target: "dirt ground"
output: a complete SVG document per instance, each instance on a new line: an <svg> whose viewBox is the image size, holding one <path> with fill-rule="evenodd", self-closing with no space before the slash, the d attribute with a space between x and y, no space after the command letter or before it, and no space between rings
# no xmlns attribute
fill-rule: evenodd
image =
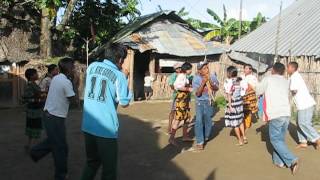
<svg viewBox="0 0 320 180"><path fill-rule="evenodd" d="M300 180L304 179L313 180L319 180L320 163L319 159L320 153L310 146L307 150L299 150L295 149L296 141L295 125L291 124L290 128L291 132L287 135L287 140L289 147L302 161L300 170L296 176L292 176L289 169L280 169L273 166L270 153L272 148L268 142L267 132L265 128L259 128L263 124L258 122L251 128L248 134L249 144L243 147L237 147L235 137L231 135L230 130L223 127L224 123L221 119L221 112L214 117L215 124L213 132L213 139L207 144L206 149L202 152L194 152L188 150L194 145L191 143L183 143L179 140L180 148L169 146L167 143L166 125L169 108L169 103L147 102L149 103L136 103L126 109L120 109L120 119L119 158L118 179L123 180L241 180ZM50 155L37 164L33 163L25 153L23 147L26 140L24 133L25 120L23 109L4 109L0 111L0 119L1 123L0 128L0 174L1 180L53 180L53 162ZM83 135L80 130L81 120L82 115L81 110L73 109L70 113L67 123L69 148L70 148L69 163L69 180L79 180L85 160Z"/></svg>

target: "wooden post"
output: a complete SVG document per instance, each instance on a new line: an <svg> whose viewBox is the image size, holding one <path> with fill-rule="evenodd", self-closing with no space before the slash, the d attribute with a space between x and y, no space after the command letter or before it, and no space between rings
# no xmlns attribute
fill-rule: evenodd
<svg viewBox="0 0 320 180"><path fill-rule="evenodd" d="M240 0L240 6L239 21L239 30L238 39L242 38L241 37L242 29L242 10L243 0Z"/></svg>
<svg viewBox="0 0 320 180"><path fill-rule="evenodd" d="M149 70L151 78L152 77L153 77L155 73L155 69L156 61L155 56L152 52L150 55Z"/></svg>
<svg viewBox="0 0 320 180"><path fill-rule="evenodd" d="M129 87L130 91L134 92L134 51L132 49L128 49L128 53L127 58L129 62Z"/></svg>

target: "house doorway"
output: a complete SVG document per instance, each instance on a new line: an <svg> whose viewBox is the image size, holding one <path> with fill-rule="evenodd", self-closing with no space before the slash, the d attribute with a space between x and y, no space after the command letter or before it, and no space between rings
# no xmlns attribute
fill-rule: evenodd
<svg viewBox="0 0 320 180"><path fill-rule="evenodd" d="M134 79L133 77L134 83L134 96L136 101L142 100L145 98L144 95L144 80L145 74L149 69L150 57L150 53L149 51L142 53L141 53L137 51L135 54L134 59L135 59L134 68Z"/></svg>

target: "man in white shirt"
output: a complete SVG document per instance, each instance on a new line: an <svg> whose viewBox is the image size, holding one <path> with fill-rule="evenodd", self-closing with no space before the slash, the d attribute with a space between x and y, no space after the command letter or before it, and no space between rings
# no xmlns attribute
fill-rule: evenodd
<svg viewBox="0 0 320 180"><path fill-rule="evenodd" d="M71 80L70 80L73 75L74 64L72 58L64 58L59 61L59 68L61 73L53 78L50 86L44 109L43 123L47 134L47 138L43 141L35 146L31 149L30 154L31 158L36 162L44 157L51 152L53 156L55 167L55 180L65 180L67 173L67 165L68 149L66 137L66 133L65 120L67 116L69 107L70 101L75 95L75 94Z"/></svg>
<svg viewBox="0 0 320 180"><path fill-rule="evenodd" d="M316 103L314 99L311 95L305 82L302 77L298 71L298 62L290 62L288 66L288 73L290 76L290 90L292 93L294 102L295 102L298 112L298 117L297 122L299 143L298 148L307 148L308 144L307 143L308 141L314 143L316 148L319 149L320 147L320 136L316 129L312 126L312 122L313 114Z"/></svg>
<svg viewBox="0 0 320 180"><path fill-rule="evenodd" d="M282 168L286 167L290 167L293 174L297 171L298 163L298 159L288 148L285 142L285 138L289 123L291 113L289 99L289 84L288 80L284 77L285 67L282 63L274 63L272 70L272 75L265 77L257 86L256 91L257 95L265 95L267 106L266 112L270 120L269 123L269 133L270 141L273 147L273 163L277 166Z"/></svg>

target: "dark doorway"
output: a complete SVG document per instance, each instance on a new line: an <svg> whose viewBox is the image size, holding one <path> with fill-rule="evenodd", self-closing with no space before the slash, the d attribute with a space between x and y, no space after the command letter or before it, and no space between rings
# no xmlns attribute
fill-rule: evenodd
<svg viewBox="0 0 320 180"><path fill-rule="evenodd" d="M143 100L144 98L144 82L145 72L149 70L150 54L150 52L148 51L143 53L137 52L136 52L134 57L135 61L134 66L134 94L135 100Z"/></svg>

